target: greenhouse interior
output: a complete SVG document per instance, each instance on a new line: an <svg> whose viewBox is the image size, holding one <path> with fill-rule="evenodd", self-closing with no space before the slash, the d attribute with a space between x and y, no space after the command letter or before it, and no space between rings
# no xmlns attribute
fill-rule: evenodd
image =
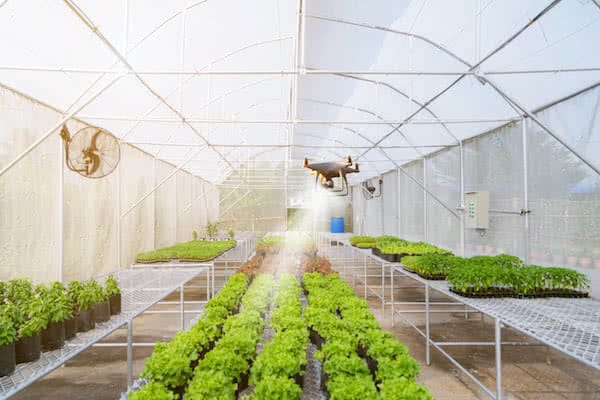
<svg viewBox="0 0 600 400"><path fill-rule="evenodd" d="M0 399L242 400L566 400L600 400L600 0L110 0L0 0Z"/></svg>

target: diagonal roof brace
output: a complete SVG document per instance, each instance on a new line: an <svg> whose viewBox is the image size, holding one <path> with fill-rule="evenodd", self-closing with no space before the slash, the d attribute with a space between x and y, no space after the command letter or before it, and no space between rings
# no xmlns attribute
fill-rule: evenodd
<svg viewBox="0 0 600 400"><path fill-rule="evenodd" d="M133 73L140 83L155 97L178 117L181 119L184 124L191 128L192 131L230 167L234 170L233 166L221 152L211 146L207 139L191 124L186 121L184 115L178 110L171 105L159 94L140 76L129 62L103 34L93 22L77 5L73 0L63 0L66 4L76 15L105 45L123 64L129 71Z"/></svg>

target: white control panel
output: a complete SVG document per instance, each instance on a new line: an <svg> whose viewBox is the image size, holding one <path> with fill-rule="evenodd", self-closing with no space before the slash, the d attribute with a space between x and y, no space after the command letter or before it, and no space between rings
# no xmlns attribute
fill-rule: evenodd
<svg viewBox="0 0 600 400"><path fill-rule="evenodd" d="M475 192L465 192L465 227L469 229L489 229L489 192L485 191L477 191Z"/></svg>

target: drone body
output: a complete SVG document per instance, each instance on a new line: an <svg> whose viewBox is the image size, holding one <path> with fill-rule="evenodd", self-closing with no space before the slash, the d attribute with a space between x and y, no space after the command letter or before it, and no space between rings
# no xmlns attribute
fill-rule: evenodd
<svg viewBox="0 0 600 400"><path fill-rule="evenodd" d="M347 178L347 174L360 172L357 162L352 168L352 159L348 156L346 160L340 161L310 163L306 157L304 160L304 168L310 169L312 174L316 174L315 186L319 185L319 178L322 187L332 192L342 192L341 196L346 196L349 192ZM333 179L338 177L342 179L342 188L334 191L334 184Z"/></svg>

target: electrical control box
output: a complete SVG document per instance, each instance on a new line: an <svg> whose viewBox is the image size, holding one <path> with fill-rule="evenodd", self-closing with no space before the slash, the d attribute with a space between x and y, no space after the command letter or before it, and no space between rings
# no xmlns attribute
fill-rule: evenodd
<svg viewBox="0 0 600 400"><path fill-rule="evenodd" d="M475 192L465 192L465 228L472 229L489 229L489 192L485 191L477 191Z"/></svg>

